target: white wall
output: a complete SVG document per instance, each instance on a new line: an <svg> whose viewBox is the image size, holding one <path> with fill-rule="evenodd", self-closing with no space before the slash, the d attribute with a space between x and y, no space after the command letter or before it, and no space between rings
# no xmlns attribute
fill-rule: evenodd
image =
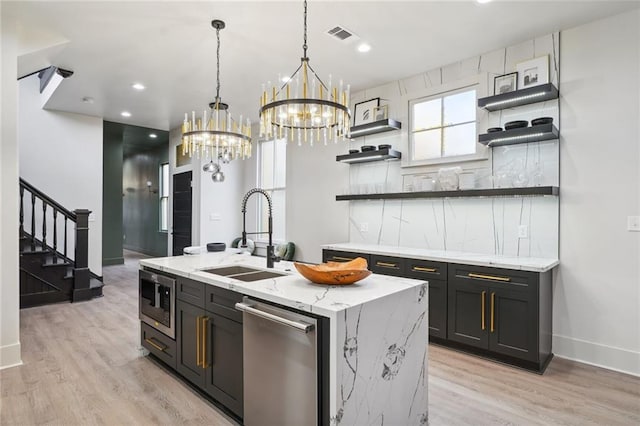
<svg viewBox="0 0 640 426"><path fill-rule="evenodd" d="M561 132L560 265L556 273L554 300L554 352L558 355L640 375L640 233L626 231L627 215L640 215L640 111L639 107L640 45L640 12L637 10L581 26L561 33L561 112L563 127Z"/></svg>
<svg viewBox="0 0 640 426"><path fill-rule="evenodd" d="M0 83L0 189L2 204L0 211L0 369L21 364L19 332L19 288L18 229L16 225L18 221L18 160L16 123L17 119L16 109L17 101L17 57L18 51L14 21L9 17L0 1L0 52L1 56Z"/></svg>
<svg viewBox="0 0 640 426"><path fill-rule="evenodd" d="M81 209L88 209L92 211L89 224L89 267L92 272L102 276L102 198L103 134L102 119L83 115L45 110L41 109L41 100L37 75L20 80L18 92L18 132L20 176L70 210ZM73 252L73 245L68 249Z"/></svg>

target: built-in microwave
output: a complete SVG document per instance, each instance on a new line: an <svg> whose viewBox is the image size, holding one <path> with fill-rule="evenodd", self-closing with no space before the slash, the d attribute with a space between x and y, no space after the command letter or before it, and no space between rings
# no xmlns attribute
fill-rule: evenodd
<svg viewBox="0 0 640 426"><path fill-rule="evenodd" d="M140 270L139 275L139 319L145 323L175 340L175 294L176 282L173 278L150 271Z"/></svg>

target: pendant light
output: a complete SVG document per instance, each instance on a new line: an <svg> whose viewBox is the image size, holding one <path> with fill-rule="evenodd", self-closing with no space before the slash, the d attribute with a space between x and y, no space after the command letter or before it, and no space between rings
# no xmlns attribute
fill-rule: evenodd
<svg viewBox="0 0 640 426"><path fill-rule="evenodd" d="M349 129L351 113L349 109L349 85L344 86L341 80L338 85L332 85L331 76L327 85L321 80L311 66L307 52L307 1L304 0L304 32L303 55L300 65L281 87L277 87L280 83L263 85L262 96L260 102L260 137L283 139L290 141L296 141L300 146L303 142L311 144L322 141L325 145L330 139L335 142L339 139L344 140L349 137Z"/></svg>
<svg viewBox="0 0 640 426"><path fill-rule="evenodd" d="M211 25L216 30L217 44L216 59L217 57L216 94L215 101L209 104L209 110L204 110L202 117L196 120L196 115L194 110L191 115L185 114L182 130L182 139L183 155L196 156L196 158L216 159L221 157L228 161L238 158L244 159L251 157L251 123L248 117L244 123L241 115L238 121L233 120L228 104L222 102L220 96L220 30L225 29L225 23L220 20L212 20ZM211 171L215 174L220 172L211 166Z"/></svg>

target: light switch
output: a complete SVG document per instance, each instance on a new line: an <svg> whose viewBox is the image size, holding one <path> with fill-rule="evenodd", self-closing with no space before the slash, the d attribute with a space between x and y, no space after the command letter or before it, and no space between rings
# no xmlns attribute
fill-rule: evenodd
<svg viewBox="0 0 640 426"><path fill-rule="evenodd" d="M94 222L95 220L95 215L92 213L90 213L88 217L88 221L90 222Z"/></svg>
<svg viewBox="0 0 640 426"><path fill-rule="evenodd" d="M519 225L518 228L518 238L520 238L524 239L528 238L528 234L529 234L527 225Z"/></svg>
<svg viewBox="0 0 640 426"><path fill-rule="evenodd" d="M640 232L640 216L628 216L627 221L627 230L630 231Z"/></svg>
<svg viewBox="0 0 640 426"><path fill-rule="evenodd" d="M368 232L368 223L364 222L360 224L360 231L363 232Z"/></svg>
<svg viewBox="0 0 640 426"><path fill-rule="evenodd" d="M221 214L219 213L212 213L209 215L210 221L220 221L221 219Z"/></svg>

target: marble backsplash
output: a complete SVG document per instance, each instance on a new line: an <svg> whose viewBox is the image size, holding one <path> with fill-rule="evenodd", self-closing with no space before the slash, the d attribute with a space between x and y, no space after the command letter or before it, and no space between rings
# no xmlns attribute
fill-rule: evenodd
<svg viewBox="0 0 640 426"><path fill-rule="evenodd" d="M401 161L376 162L350 165L349 183L338 189L340 194L367 194L391 192L406 192L439 189L438 172L440 168L459 166L467 175L473 188L494 188L540 186L559 186L559 140L496 147L489 149L479 146L480 153L485 156L479 160L417 167L407 163L409 116L408 99L417 97L427 89L479 77L479 97L493 95L493 77L515 71L517 63L549 54L549 80L558 86L559 34L554 33L410 77L352 94L353 103L377 97L388 106L389 116L402 122L403 130L358 138L350 144L350 148L358 148L362 145L390 144L404 154ZM350 201L350 217L349 242L457 251L512 256L558 258L559 201L557 196L539 197L512 197ZM539 117L553 117L555 125L560 129L558 99L544 102L492 112L477 109L477 133L486 133L486 128L500 126L509 121L528 120ZM521 235L526 226L526 238Z"/></svg>

